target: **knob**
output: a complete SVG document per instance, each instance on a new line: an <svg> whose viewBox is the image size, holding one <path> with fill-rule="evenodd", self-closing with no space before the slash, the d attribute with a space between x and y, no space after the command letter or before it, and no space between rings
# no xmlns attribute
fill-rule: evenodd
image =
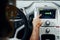
<svg viewBox="0 0 60 40"><path fill-rule="evenodd" d="M46 25L50 25L50 21L47 20L45 23Z"/></svg>
<svg viewBox="0 0 60 40"><path fill-rule="evenodd" d="M50 29L48 27L46 30L46 33L49 33L50 31Z"/></svg>

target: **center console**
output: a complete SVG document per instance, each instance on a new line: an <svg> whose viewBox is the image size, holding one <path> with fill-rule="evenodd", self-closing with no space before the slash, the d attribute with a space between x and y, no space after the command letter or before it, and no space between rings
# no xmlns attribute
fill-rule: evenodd
<svg viewBox="0 0 60 40"><path fill-rule="evenodd" d="M60 28L58 24L59 24L59 20L58 22L59 18L59 12L60 12L57 6L54 5L50 3L40 3L40 5L36 5L34 11L34 16L36 17L38 15L42 14L42 17L41 15L40 19L42 22L43 23L40 28L39 34L40 40L60 40L60 30L59 32ZM38 2L37 4L39 4Z"/></svg>

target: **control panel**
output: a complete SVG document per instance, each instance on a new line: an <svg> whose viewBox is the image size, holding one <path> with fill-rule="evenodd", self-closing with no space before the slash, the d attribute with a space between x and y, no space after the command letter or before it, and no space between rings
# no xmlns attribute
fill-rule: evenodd
<svg viewBox="0 0 60 40"><path fill-rule="evenodd" d="M59 35L60 30L59 32L60 29L58 23L59 23L58 19L59 21L59 15L58 14L60 13L59 9L60 10L58 7L59 6L54 5L56 4L50 3L43 3L45 2L42 3L38 4L40 3L36 3L34 11L34 17L36 17L38 15L42 14L42 17L41 15L40 19L43 23L40 28L39 34L40 38L40 40L60 40L60 33Z"/></svg>

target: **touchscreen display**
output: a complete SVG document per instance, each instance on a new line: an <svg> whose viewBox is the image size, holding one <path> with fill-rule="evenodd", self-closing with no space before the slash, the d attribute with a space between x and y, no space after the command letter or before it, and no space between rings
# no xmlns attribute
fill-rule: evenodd
<svg viewBox="0 0 60 40"><path fill-rule="evenodd" d="M43 15L39 18L46 19L55 19L56 11L56 9L42 9L44 10L39 10L39 14L41 14Z"/></svg>

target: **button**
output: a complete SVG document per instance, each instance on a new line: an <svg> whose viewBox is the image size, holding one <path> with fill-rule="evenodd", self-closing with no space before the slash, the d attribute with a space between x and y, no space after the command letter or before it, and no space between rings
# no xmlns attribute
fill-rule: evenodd
<svg viewBox="0 0 60 40"><path fill-rule="evenodd" d="M46 33L49 33L50 31L50 29L48 27L46 30Z"/></svg>
<svg viewBox="0 0 60 40"><path fill-rule="evenodd" d="M46 25L50 25L50 21L47 20L45 23Z"/></svg>

